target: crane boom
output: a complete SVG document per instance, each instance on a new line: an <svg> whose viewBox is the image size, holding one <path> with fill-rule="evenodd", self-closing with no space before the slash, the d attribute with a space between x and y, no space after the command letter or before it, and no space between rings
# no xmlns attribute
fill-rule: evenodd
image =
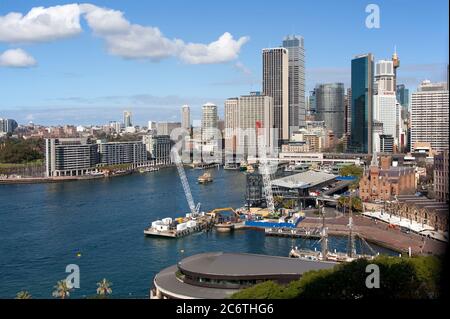
<svg viewBox="0 0 450 319"><path fill-rule="evenodd" d="M181 159L176 149L177 148L172 148L171 152L172 154L172 158L173 160L176 165L178 172L182 185L191 213L194 214L198 213L199 205L196 207L194 202L190 188L184 169Z"/></svg>
<svg viewBox="0 0 450 319"><path fill-rule="evenodd" d="M271 212L275 211L271 180L269 163L267 159L266 150L266 145L264 137L266 137L262 134L260 134L258 144L260 166L261 172L263 179L263 189L265 196L266 200L266 204L268 208Z"/></svg>

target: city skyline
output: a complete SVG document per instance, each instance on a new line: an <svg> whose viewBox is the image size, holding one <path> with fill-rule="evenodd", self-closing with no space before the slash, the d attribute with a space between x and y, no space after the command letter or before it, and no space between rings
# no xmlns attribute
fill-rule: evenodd
<svg viewBox="0 0 450 319"><path fill-rule="evenodd" d="M97 25L85 14L78 14L80 26L67 35L52 35L60 38L52 41L40 34L34 39L22 39L19 30L14 37L6 34L3 22L15 12L25 15L38 5L46 8L71 2L43 1L10 2L0 5L0 55L9 50L21 49L38 64L27 68L0 67L3 76L8 78L0 105L1 116L16 119L22 124L31 121L41 124L101 124L121 117L111 115L129 109L135 114L136 124L142 125L148 121L180 121L179 107L184 104L191 105L191 119L200 120L201 106L209 101L217 105L221 116L226 98L261 90L262 82L262 68L260 54L263 48L280 46L285 36L295 34L305 38L306 93L319 83L342 82L347 90L350 83L350 61L357 53L372 52L376 60L392 55L395 45L402 60L398 73L398 84L405 84L412 94L425 78L434 82L445 81L448 50L448 18L441 8L449 5L444 0L440 6L431 7L418 3L408 4L408 15L396 15L407 3L403 1L393 2L380 1L381 29L367 29L365 25L365 2L357 1L352 5L325 1L323 11L306 2L289 4L299 8L297 22L288 21L268 26L261 21L255 20L253 26L249 23L231 23L222 17L206 31L197 24L185 25L188 18L177 12L166 21L157 15L165 16L169 7L101 1L91 1L92 7L111 10L132 26L151 27L158 28L164 40L180 39L184 44L193 43L199 44L201 49L219 40L226 33L227 47L232 47L231 53L214 59L208 50L209 60L200 61L177 54L149 57L142 53L132 56L132 52L112 51ZM233 8L233 4L208 6L202 6L201 12L195 13L196 3L186 9L190 19L219 10L225 13ZM263 10L244 3L237 12L233 11L237 18ZM321 20L341 27L332 30L320 24ZM353 40L342 46L342 37ZM82 53L75 49L80 46L87 48ZM417 46L416 38L421 38L421 46ZM271 6L275 13L282 9ZM420 28L425 23L429 28ZM419 18L423 23L415 23ZM328 53L331 46L333 54Z"/></svg>

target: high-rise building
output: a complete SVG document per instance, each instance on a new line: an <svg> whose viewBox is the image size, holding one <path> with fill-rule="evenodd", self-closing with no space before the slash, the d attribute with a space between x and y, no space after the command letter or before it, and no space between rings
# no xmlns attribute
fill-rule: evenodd
<svg viewBox="0 0 450 319"><path fill-rule="evenodd" d="M158 135L168 135L170 136L173 130L181 127L181 123L179 122L158 122L156 125L157 136Z"/></svg>
<svg viewBox="0 0 450 319"><path fill-rule="evenodd" d="M372 153L372 128L373 96L373 55L369 53L357 56L351 61L351 87L352 91L351 106L351 130L350 141L348 151L358 153Z"/></svg>
<svg viewBox="0 0 450 319"><path fill-rule="evenodd" d="M304 37L293 35L291 36L287 36L283 41L282 46L288 50L289 68L289 125L291 128L291 133L300 127L304 127L306 118L305 93L305 60Z"/></svg>
<svg viewBox="0 0 450 319"><path fill-rule="evenodd" d="M128 111L124 111L123 115L124 119L124 125L125 129L129 127L130 127L134 126L132 124L132 112Z"/></svg>
<svg viewBox="0 0 450 319"><path fill-rule="evenodd" d="M225 101L224 110L225 108L225 148L226 152L235 153L237 146L237 130L239 126L238 123L239 115L238 110L239 112L239 98L230 98Z"/></svg>
<svg viewBox="0 0 450 319"><path fill-rule="evenodd" d="M309 100L309 107L308 111L309 115L315 114L316 110L316 99L315 90L313 89L310 93L308 98Z"/></svg>
<svg viewBox="0 0 450 319"><path fill-rule="evenodd" d="M49 177L64 176L79 176L84 175L89 172L95 170L98 160L98 148L97 144L93 144L88 138L64 138L54 139L45 139L46 145L45 159L46 171L46 175Z"/></svg>
<svg viewBox="0 0 450 319"><path fill-rule="evenodd" d="M404 84L400 84L396 86L396 93L397 99L401 106L406 108L407 110L409 106L409 91Z"/></svg>
<svg viewBox="0 0 450 319"><path fill-rule="evenodd" d="M383 123L383 134L391 136L394 141L394 145L398 148L400 144L400 107L397 101L396 93L394 65L393 61L379 60L375 65L375 94L373 98L373 120ZM375 149L375 145L380 145L378 140L374 136L372 140L373 142L373 149ZM373 136L375 133L373 130Z"/></svg>
<svg viewBox="0 0 450 319"><path fill-rule="evenodd" d="M249 155L257 156L260 150L259 147L264 147L268 148L272 147L274 142L271 129L273 126L273 98L265 95L247 95L239 97L238 105L238 124L239 128L237 136L239 154L243 154L245 158ZM259 135L264 135L264 141L265 145L260 145Z"/></svg>
<svg viewBox="0 0 450 319"><path fill-rule="evenodd" d="M347 88L347 93L345 97L345 113L344 117L345 121L345 127L344 125L345 133L348 137L351 131L351 105L352 97L351 88Z"/></svg>
<svg viewBox="0 0 450 319"><path fill-rule="evenodd" d="M385 135L383 134L379 136L380 153L393 153L394 151L394 138L390 135Z"/></svg>
<svg viewBox="0 0 450 319"><path fill-rule="evenodd" d="M181 127L185 129L189 129L190 127L190 107L187 105L183 105L182 108L182 122Z"/></svg>
<svg viewBox="0 0 450 319"><path fill-rule="evenodd" d="M327 130L333 131L334 135L337 139L340 139L344 133L344 127L345 123L344 114L345 110L344 93L344 83L330 83L326 84L318 84L315 89L316 101L316 121L324 121Z"/></svg>
<svg viewBox="0 0 450 319"><path fill-rule="evenodd" d="M273 98L274 114L274 128L276 129L278 144L280 146L283 140L289 140L290 137L289 126L289 65L288 50L285 48L268 48L262 50L263 62L263 94Z"/></svg>
<svg viewBox="0 0 450 319"><path fill-rule="evenodd" d="M409 119L409 91L405 86L404 84L400 84L396 86L396 94L397 100L401 107L401 118L405 127L407 127Z"/></svg>
<svg viewBox="0 0 450 319"><path fill-rule="evenodd" d="M429 81L423 81L416 92L412 94L411 99L411 147L413 151L416 143L422 142L427 142L431 144L432 149L438 152L449 149L449 92L446 83L432 83Z"/></svg>
<svg viewBox="0 0 450 319"><path fill-rule="evenodd" d="M13 133L14 131L18 126L17 122L16 121L12 119L0 118L0 133Z"/></svg>
<svg viewBox="0 0 450 319"><path fill-rule="evenodd" d="M202 119L201 123L202 133L202 140L207 141L213 139L218 138L217 134L218 124L218 119L217 106L212 103L207 103L202 106Z"/></svg>
<svg viewBox="0 0 450 319"><path fill-rule="evenodd" d="M395 95L396 85L395 87L395 82L394 63L391 61L383 60L379 60L375 65L375 73L374 78L375 76L374 94L381 95L387 94L391 95L391 94Z"/></svg>

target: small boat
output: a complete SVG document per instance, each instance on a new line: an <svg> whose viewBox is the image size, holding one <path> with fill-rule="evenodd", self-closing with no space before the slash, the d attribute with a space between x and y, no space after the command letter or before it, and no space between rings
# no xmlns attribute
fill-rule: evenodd
<svg viewBox="0 0 450 319"><path fill-rule="evenodd" d="M227 170L237 170L239 169L239 165L236 163L227 163L224 165L224 169Z"/></svg>
<svg viewBox="0 0 450 319"><path fill-rule="evenodd" d="M230 222L225 222L223 223L219 223L215 225L214 224L215 229L219 232L232 232L230 231L234 230L234 224Z"/></svg>
<svg viewBox="0 0 450 319"><path fill-rule="evenodd" d="M248 165L246 161L244 161L240 163L240 170L242 171L246 171L247 169L247 165Z"/></svg>
<svg viewBox="0 0 450 319"><path fill-rule="evenodd" d="M213 179L210 173L207 172L198 177L198 181L200 184L204 184L209 183L213 181Z"/></svg>
<svg viewBox="0 0 450 319"><path fill-rule="evenodd" d="M248 165L247 168L247 172L250 173L254 173L255 171L254 167L252 165Z"/></svg>

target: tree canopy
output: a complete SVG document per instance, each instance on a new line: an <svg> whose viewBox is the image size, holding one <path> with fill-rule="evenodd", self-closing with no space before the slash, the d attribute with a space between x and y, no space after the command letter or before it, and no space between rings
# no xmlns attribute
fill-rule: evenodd
<svg viewBox="0 0 450 319"><path fill-rule="evenodd" d="M302 299L359 299L363 298L372 299L376 298L413 299L422 299L437 298L439 294L439 288L441 268L441 261L438 257L428 256L405 258L386 256L380 256L372 260L360 259L350 263L340 264L329 270L308 271L300 279L283 286L271 281L256 285L238 292L230 297L234 299L291 299L295 298ZM365 272L368 264L375 264L379 267L380 281L380 287L371 289L366 286L366 278L371 273Z"/></svg>

